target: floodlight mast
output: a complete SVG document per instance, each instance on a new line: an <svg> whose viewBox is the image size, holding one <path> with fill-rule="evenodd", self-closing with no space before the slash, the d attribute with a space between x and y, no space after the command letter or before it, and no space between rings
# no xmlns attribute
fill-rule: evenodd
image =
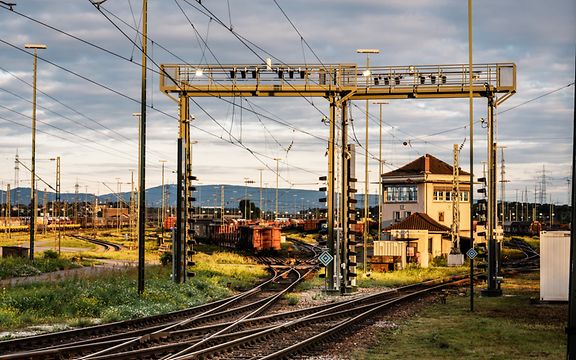
<svg viewBox="0 0 576 360"><path fill-rule="evenodd" d="M392 66L371 66L369 77L359 71L356 64L336 64L259 64L213 65L201 64L161 64L160 90L166 93L178 93L180 97L181 121L186 120L182 113L183 108L187 108L187 102L189 97L218 97L235 96L258 97L322 97L330 100L330 134L328 146L327 209L328 232L327 243L328 250L335 258L335 190L336 166L334 146L336 141L334 127L337 107L341 110L347 108L347 102L351 100L362 100L413 99L486 97L491 99L488 104L489 110L502 103L516 92L516 65L512 63L462 64ZM336 291L341 269L329 263L327 267L327 291ZM343 165L340 169L339 178L343 179L348 170ZM349 239L344 238L343 247L348 246ZM197 69L202 69L202 76L196 76ZM358 49L369 51L374 54L376 49ZM343 132L348 124L342 121ZM498 100L494 99L498 94L502 95ZM470 72L473 76L467 77Z"/></svg>
<svg viewBox="0 0 576 360"><path fill-rule="evenodd" d="M367 261L367 246L369 234L369 180L369 167L368 163L369 157L369 103L369 99L365 99L365 104L365 174L364 178L365 182L364 190L364 214L363 237L363 268L364 276L366 276L368 272ZM369 86L371 73L370 70L370 59L369 54L380 54L380 49L359 49L355 52L359 53L366 54L366 69L363 73L367 87Z"/></svg>

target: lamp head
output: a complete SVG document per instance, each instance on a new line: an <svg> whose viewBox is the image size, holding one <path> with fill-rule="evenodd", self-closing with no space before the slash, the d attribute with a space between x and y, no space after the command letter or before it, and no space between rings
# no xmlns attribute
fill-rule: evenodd
<svg viewBox="0 0 576 360"><path fill-rule="evenodd" d="M380 51L379 49L357 49L356 52L359 53L373 54L377 54L381 52Z"/></svg>
<svg viewBox="0 0 576 360"><path fill-rule="evenodd" d="M47 49L47 45L43 44L24 44L25 48L34 49Z"/></svg>

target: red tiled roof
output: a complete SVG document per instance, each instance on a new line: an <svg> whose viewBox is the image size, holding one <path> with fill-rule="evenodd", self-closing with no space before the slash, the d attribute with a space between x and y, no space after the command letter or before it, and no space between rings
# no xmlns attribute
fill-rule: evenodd
<svg viewBox="0 0 576 360"><path fill-rule="evenodd" d="M427 230L430 232L440 232L444 233L450 231L448 227L439 223L426 214L424 213L414 213L400 222L389 226L382 231L399 230Z"/></svg>
<svg viewBox="0 0 576 360"><path fill-rule="evenodd" d="M450 165L429 154L425 155L393 171L383 174L383 177L392 176L405 176L418 175L427 172L434 174L445 175L453 175L453 167ZM466 171L460 170L460 175L470 175Z"/></svg>

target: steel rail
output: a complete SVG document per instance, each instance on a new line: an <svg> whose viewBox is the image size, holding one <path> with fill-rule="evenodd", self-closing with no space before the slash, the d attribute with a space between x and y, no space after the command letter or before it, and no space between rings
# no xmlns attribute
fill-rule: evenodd
<svg viewBox="0 0 576 360"><path fill-rule="evenodd" d="M344 330L345 328L363 321L367 318L374 315L395 304L398 304L412 298L453 285L453 283L445 283L426 289L419 290L405 295L401 295L394 299L382 302L380 304L368 305L365 307L366 311L354 310L360 314L343 321L339 324L323 332L292 345L276 352L260 358L262 360L280 359L296 352L305 350L311 346L317 345L327 338L335 335ZM457 283L467 282L467 280L458 280ZM307 320L311 321L312 319Z"/></svg>
<svg viewBox="0 0 576 360"><path fill-rule="evenodd" d="M101 246L105 247L105 251L108 251L111 247L112 249L113 247L114 251L119 251L124 247L121 245L108 242L94 238L92 238L80 235L74 234L75 235L71 235L71 237L85 241Z"/></svg>
<svg viewBox="0 0 576 360"><path fill-rule="evenodd" d="M376 301L375 304L368 304L367 307L380 309L388 304L396 303L429 291L433 291L460 282L467 282L469 279L455 278L447 281L443 283L438 280L411 285L382 293L370 295L365 297L336 304L329 308L305 316L260 332L226 343L217 345L178 357L172 358L174 360L213 356L233 348L238 348L244 345L258 342L278 334L285 334L287 330L302 325L306 323L324 319L331 316L337 312L341 315L354 312L348 309L350 308L354 309L354 306L361 302L371 299L377 299L383 295L390 296L391 293L402 291L403 292L410 292L413 294L403 295L398 295L396 299L385 299L381 301ZM424 289L420 288L427 287Z"/></svg>
<svg viewBox="0 0 576 360"><path fill-rule="evenodd" d="M214 313L225 308L239 300L244 298L256 292L260 292L264 286L274 282L284 274L275 273L275 275L270 279L254 288L253 288L246 292L241 294L236 298L210 309L205 312L183 320L177 323L171 324L161 329L159 329L149 334L142 335L134 339L127 340L127 341L113 346L109 348L81 357L79 360L84 360L110 353L110 352L119 350L134 344L144 342L151 338L157 338L162 336L167 332L174 329L187 325L200 318Z"/></svg>
<svg viewBox="0 0 576 360"><path fill-rule="evenodd" d="M206 344L216 336L224 334L234 329L238 326L239 322L243 320L248 319L260 314L266 310L281 298L285 294L290 291L293 287L300 283L310 272L314 271L314 268L310 268L304 276L300 272L293 268L288 271L297 273L297 279L294 281L282 291L268 301L260 307L249 314L244 316L237 321L209 336L179 352L175 354L163 358L163 360L168 360L176 358L183 355L189 354L193 350L202 346Z"/></svg>
<svg viewBox="0 0 576 360"><path fill-rule="evenodd" d="M274 276L256 287L239 294L223 299L181 310L174 311L166 314L160 314L142 318L127 320L58 332L0 341L0 353L5 354L12 352L34 349L39 349L43 346L54 344L61 346L72 343L77 344L96 340L94 339L80 340L105 334L101 339L113 340L119 337L127 337L126 335L140 336L146 333L153 333L159 331L166 331L173 327L182 326L192 317L200 317L236 303L248 296L261 292L262 288L278 279L281 275L275 270ZM126 329L134 329L128 333ZM149 324L157 324L152 326Z"/></svg>

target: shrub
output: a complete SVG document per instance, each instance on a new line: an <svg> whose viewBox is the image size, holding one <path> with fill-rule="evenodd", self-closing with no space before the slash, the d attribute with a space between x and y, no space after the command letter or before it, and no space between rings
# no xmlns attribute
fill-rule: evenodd
<svg viewBox="0 0 576 360"><path fill-rule="evenodd" d="M437 267L445 267L448 265L447 261L447 257L443 255L441 255L433 258L431 262L431 265Z"/></svg>
<svg viewBox="0 0 576 360"><path fill-rule="evenodd" d="M285 294L284 297L286 300L288 304L288 305L293 306L299 303L299 299L298 295L294 294Z"/></svg>
<svg viewBox="0 0 576 360"><path fill-rule="evenodd" d="M43 255L44 259L55 259L59 258L59 256L58 252L49 249L49 250L44 251Z"/></svg>
<svg viewBox="0 0 576 360"><path fill-rule="evenodd" d="M170 252L164 252L160 255L159 259L162 265L162 266L166 266L172 263L172 253Z"/></svg>

